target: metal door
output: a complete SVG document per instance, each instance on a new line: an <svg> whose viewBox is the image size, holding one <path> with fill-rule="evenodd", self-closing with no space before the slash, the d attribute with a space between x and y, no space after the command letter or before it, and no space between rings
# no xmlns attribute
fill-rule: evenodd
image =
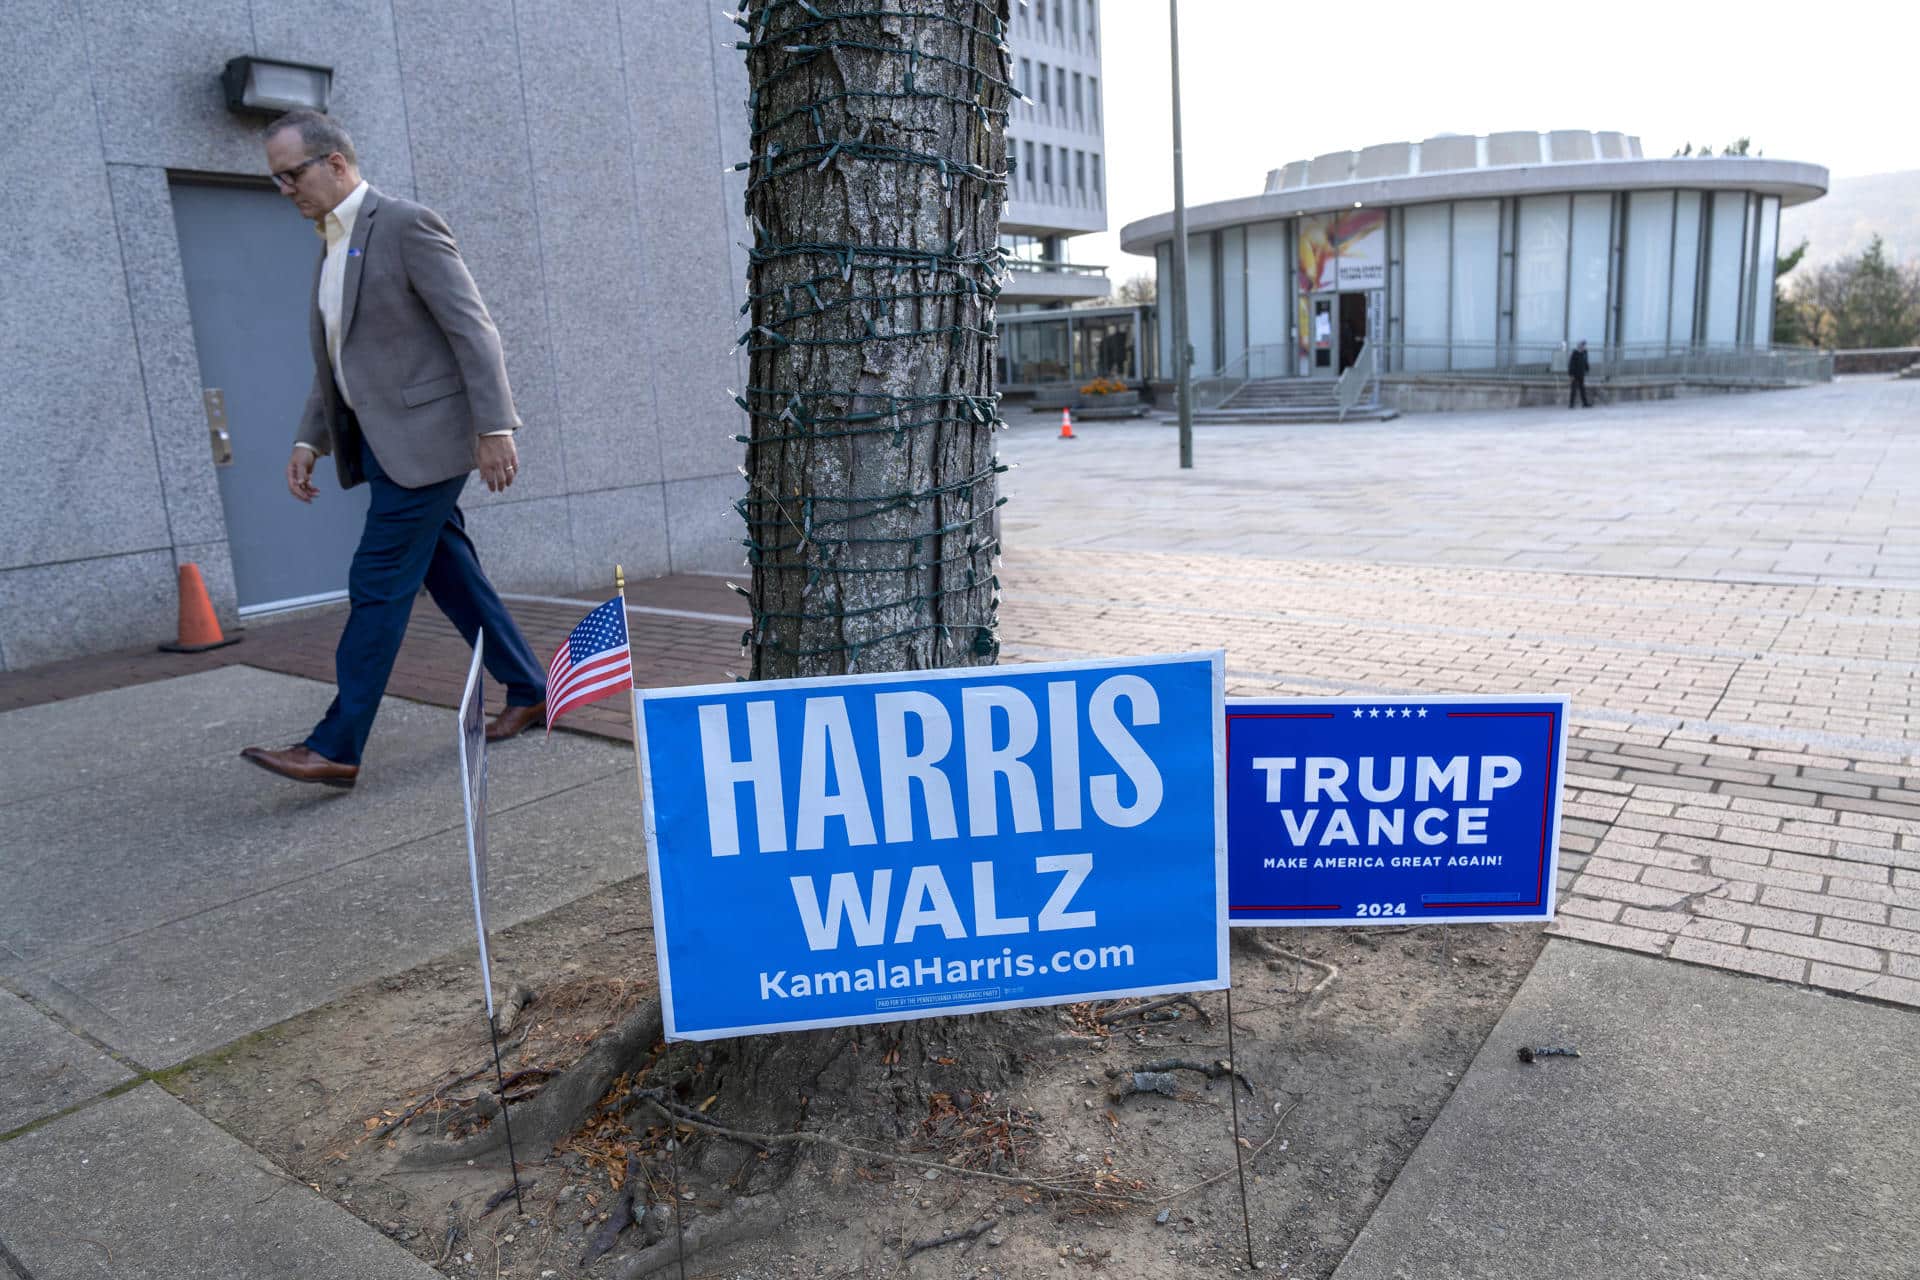
<svg viewBox="0 0 1920 1280"><path fill-rule="evenodd" d="M348 567L368 506L367 487L341 492L330 457L315 466L314 482L320 491L310 505L299 502L286 489L285 466L314 373L309 337L314 269L322 246L311 225L271 187L174 180L171 194L201 379L212 408L223 407L231 460L217 467L239 605L244 614L337 597L345 592Z"/></svg>
<svg viewBox="0 0 1920 1280"><path fill-rule="evenodd" d="M1311 363L1309 374L1314 377L1335 377L1339 371L1338 359L1339 355L1337 320L1338 295L1331 293L1311 295L1309 347Z"/></svg>

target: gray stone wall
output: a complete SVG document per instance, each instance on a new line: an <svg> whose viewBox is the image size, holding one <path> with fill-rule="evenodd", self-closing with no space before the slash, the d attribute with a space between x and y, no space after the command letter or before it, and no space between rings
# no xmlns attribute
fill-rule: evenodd
<svg viewBox="0 0 1920 1280"><path fill-rule="evenodd" d="M710 6L679 0L473 0L456 8L411 0L10 0L0 46L0 142L10 170L1 191L0 447L8 473L0 515L0 670L173 637L176 565L197 562L227 624L236 620L226 525L200 403L200 380L169 196L168 173L261 176L260 122L227 112L217 76L228 57L251 54L334 66L333 111L349 126L372 184L433 206L449 220L500 328L524 430L526 478L504 496L469 487L469 526L496 581L504 590L601 586L617 560L634 576L738 567L739 416L725 388L740 386L743 364L731 350L745 274L739 176L722 168L747 155L744 74L733 25Z"/></svg>

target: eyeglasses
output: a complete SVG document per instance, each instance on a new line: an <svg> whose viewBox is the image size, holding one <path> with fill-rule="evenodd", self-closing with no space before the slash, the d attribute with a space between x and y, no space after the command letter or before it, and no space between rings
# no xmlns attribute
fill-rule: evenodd
<svg viewBox="0 0 1920 1280"><path fill-rule="evenodd" d="M310 157L296 165L283 170L273 172L269 175L281 190L293 190L301 173L314 164L323 162L329 157L324 154Z"/></svg>

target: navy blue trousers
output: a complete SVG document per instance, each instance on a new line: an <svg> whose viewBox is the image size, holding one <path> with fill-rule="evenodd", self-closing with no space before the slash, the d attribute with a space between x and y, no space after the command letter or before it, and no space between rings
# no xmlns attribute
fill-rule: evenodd
<svg viewBox="0 0 1920 1280"><path fill-rule="evenodd" d="M484 666L506 688L508 705L530 706L545 700L545 673L481 567L457 503L467 481L466 474L418 490L402 487L389 479L363 441L362 456L372 500L349 573L350 614L336 650L337 694L326 714L304 745L336 763L358 765L404 636L415 600L422 585L469 644L484 630Z"/></svg>

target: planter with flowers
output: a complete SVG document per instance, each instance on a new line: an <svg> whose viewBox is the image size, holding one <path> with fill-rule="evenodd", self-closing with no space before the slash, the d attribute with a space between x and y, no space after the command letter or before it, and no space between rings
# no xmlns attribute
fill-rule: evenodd
<svg viewBox="0 0 1920 1280"><path fill-rule="evenodd" d="M1081 386L1077 413L1086 418L1117 418L1138 416L1146 411L1140 401L1140 393L1117 378L1102 375Z"/></svg>

